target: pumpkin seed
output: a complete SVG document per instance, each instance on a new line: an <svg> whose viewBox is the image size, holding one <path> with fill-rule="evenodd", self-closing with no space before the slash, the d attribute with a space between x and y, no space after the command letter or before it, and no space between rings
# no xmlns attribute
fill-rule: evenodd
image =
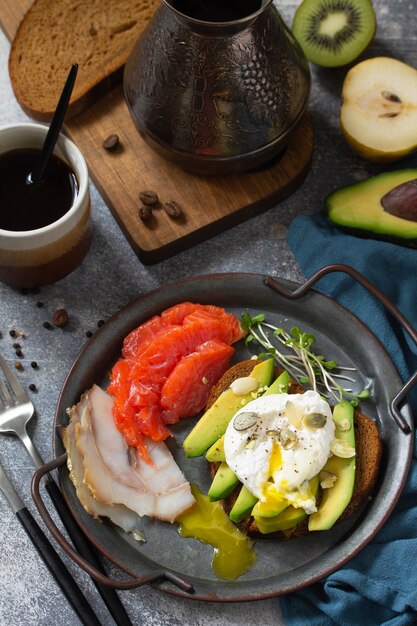
<svg viewBox="0 0 417 626"><path fill-rule="evenodd" d="M247 394L258 388L258 383L257 379L251 376L243 377L234 380L230 385L230 387L234 395L242 396Z"/></svg>
<svg viewBox="0 0 417 626"><path fill-rule="evenodd" d="M336 456L342 458L350 458L354 457L356 453L354 448L346 441L341 439L334 439L331 444L330 447L331 452Z"/></svg>
<svg viewBox="0 0 417 626"><path fill-rule="evenodd" d="M293 448L298 442L298 438L296 434L292 430L287 428L283 428L280 432L279 437L279 441L283 449L286 450Z"/></svg>
<svg viewBox="0 0 417 626"><path fill-rule="evenodd" d="M246 411L239 414L235 417L233 423L233 427L238 431L242 431L247 429L256 424L259 416L255 413Z"/></svg>
<svg viewBox="0 0 417 626"><path fill-rule="evenodd" d="M301 407L291 400L287 400L285 407L285 413L289 423L296 428L300 427L303 415Z"/></svg>
<svg viewBox="0 0 417 626"><path fill-rule="evenodd" d="M345 432L349 431L351 427L351 423L349 419L345 418L339 423L338 428L340 431Z"/></svg>
<svg viewBox="0 0 417 626"><path fill-rule="evenodd" d="M325 470L324 470L320 472L320 485L322 489L327 489L333 487L333 486L337 479L337 476L334 474Z"/></svg>
<svg viewBox="0 0 417 626"><path fill-rule="evenodd" d="M272 429L270 429L266 431L266 434L269 436L276 436L280 434L280 430Z"/></svg>
<svg viewBox="0 0 417 626"><path fill-rule="evenodd" d="M302 422L307 428L312 429L318 429L323 428L326 424L327 420L326 416L320 413L312 413L304 416Z"/></svg>

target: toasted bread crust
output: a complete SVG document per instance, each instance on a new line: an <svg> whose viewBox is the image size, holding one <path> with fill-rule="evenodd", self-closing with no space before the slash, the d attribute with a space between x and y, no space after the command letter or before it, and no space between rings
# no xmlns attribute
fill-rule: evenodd
<svg viewBox="0 0 417 626"><path fill-rule="evenodd" d="M337 522L342 521L352 514L369 498L376 483L382 451L382 445L377 428L373 420L356 410L354 416L356 458L355 481L353 494L350 502ZM237 525L241 530L254 537L281 540L303 536L308 534L308 518L299 524L288 530L265 534L260 533L254 518L250 516ZM248 376L258 361L251 360L239 363L231 367L213 388L208 400L207 408L215 401L220 393L229 387L231 382L238 377ZM228 514L235 502L241 488L240 484L227 499L220 501ZM298 384L291 382L287 393L303 393L304 389ZM212 479L216 473L220 463L216 462L208 462L208 469Z"/></svg>

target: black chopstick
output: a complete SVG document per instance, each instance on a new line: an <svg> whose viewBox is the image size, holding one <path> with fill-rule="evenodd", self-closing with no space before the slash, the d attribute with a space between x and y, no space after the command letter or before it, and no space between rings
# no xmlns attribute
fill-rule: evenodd
<svg viewBox="0 0 417 626"><path fill-rule="evenodd" d="M1 465L0 466L0 490L4 495L8 501L14 513L17 517L52 575L81 621L86 626L101 626L101 624L76 582L58 554L43 532L30 512L24 504L11 483Z"/></svg>
<svg viewBox="0 0 417 626"><path fill-rule="evenodd" d="M87 626L101 626L101 623L93 611L91 607L69 571L37 523L28 509L25 507L15 513L30 538L34 546L40 555L59 586L83 624Z"/></svg>
<svg viewBox="0 0 417 626"><path fill-rule="evenodd" d="M92 565L104 574L106 573L100 560L97 554L73 517L63 496L56 482L49 476L46 480L45 486L50 497L77 551ZM132 626L132 623L116 591L93 580L96 587L113 618L118 626Z"/></svg>

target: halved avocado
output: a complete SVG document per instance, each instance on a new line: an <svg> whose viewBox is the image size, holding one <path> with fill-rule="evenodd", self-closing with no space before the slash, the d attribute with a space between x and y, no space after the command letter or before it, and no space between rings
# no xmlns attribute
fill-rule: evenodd
<svg viewBox="0 0 417 626"><path fill-rule="evenodd" d="M354 235L393 241L414 247L417 246L417 221L394 215L388 212L382 204L383 197L393 189L406 182L417 179L417 169L404 169L380 174L368 179L339 189L332 193L326 200L328 219L334 224L348 230Z"/></svg>

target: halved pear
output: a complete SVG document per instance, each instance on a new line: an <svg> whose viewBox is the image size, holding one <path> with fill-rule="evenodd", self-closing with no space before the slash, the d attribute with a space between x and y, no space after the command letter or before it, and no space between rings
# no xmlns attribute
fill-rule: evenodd
<svg viewBox="0 0 417 626"><path fill-rule="evenodd" d="M390 57L377 57L362 62L353 67L346 76L342 89L341 128L346 139L353 149L370 161L379 162L391 162L401 158L417 149L417 70L409 65Z"/></svg>

